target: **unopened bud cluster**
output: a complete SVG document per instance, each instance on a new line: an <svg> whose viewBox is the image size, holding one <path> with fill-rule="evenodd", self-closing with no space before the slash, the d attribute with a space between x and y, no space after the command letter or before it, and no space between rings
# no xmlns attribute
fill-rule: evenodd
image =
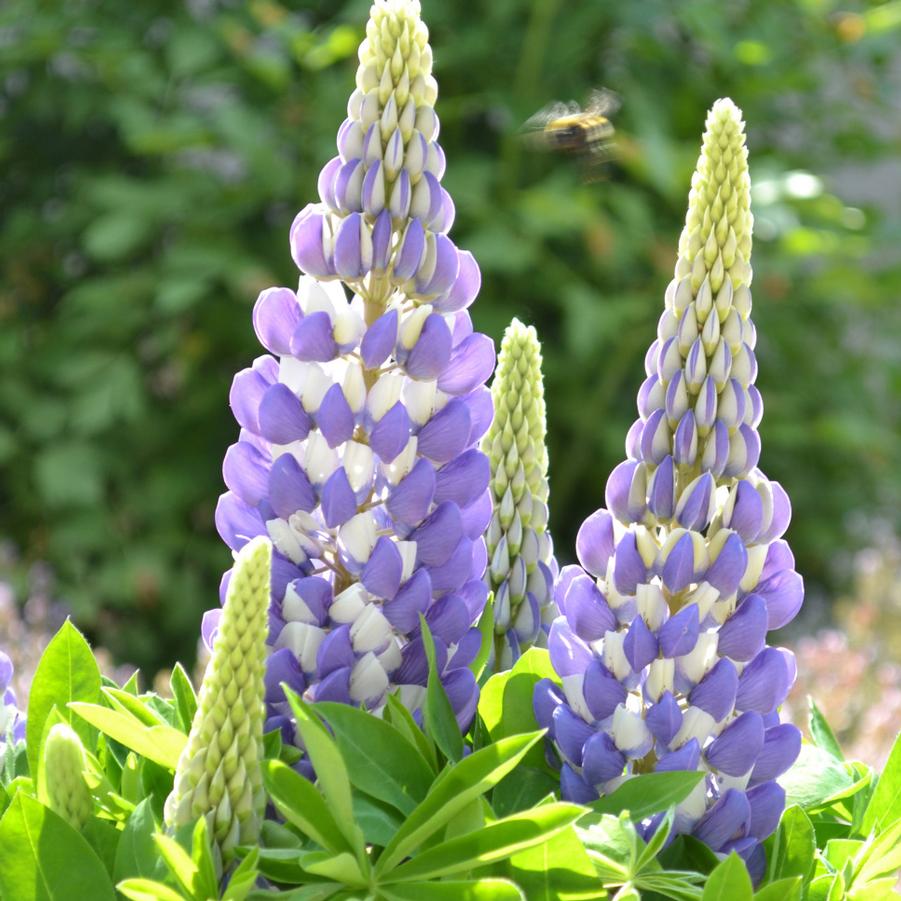
<svg viewBox="0 0 901 901"><path fill-rule="evenodd" d="M534 645L547 646L547 630L557 611L553 599L553 584L557 571L548 524L548 460L546 446L546 420L540 346L535 329L514 319L504 334L492 389L494 420L482 443L491 463L491 489L494 508L486 536L489 561L486 577L494 595L495 645L493 667L497 670L509 669L523 651Z"/></svg>
<svg viewBox="0 0 901 901"><path fill-rule="evenodd" d="M554 591L563 615L553 624L548 642L552 661L562 680L562 692L548 680L539 684L535 699L539 720L549 728L562 764L562 788L566 797L584 802L610 792L631 775L651 771L701 769L706 777L677 811L676 831L693 833L719 854L736 850L756 873L764 863L761 843L775 828L784 804L784 792L775 779L791 765L801 745L797 728L780 722L778 710L796 676L793 654L766 644L767 632L785 625L799 612L804 586L783 536L791 511L786 491L757 469L762 402L756 387L755 330L751 320L751 239L750 186L741 114L730 100L720 100L710 110L673 280L667 289L657 337L646 356L646 379L638 395L639 416L626 440L627 460L614 470L607 484L606 507L587 518L576 539L580 566L565 567ZM657 825L654 819L644 825L649 835Z"/></svg>
<svg viewBox="0 0 901 901"><path fill-rule="evenodd" d="M42 798L48 807L76 829L81 829L92 815L94 805L92 796L84 776L86 762L84 748L80 739L70 726L64 723L55 723L49 731L44 746L42 763L44 780L42 788Z"/></svg>

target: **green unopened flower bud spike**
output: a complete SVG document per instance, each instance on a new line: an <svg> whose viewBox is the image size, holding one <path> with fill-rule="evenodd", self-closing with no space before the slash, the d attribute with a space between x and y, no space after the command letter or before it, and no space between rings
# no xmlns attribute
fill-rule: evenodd
<svg viewBox="0 0 901 901"><path fill-rule="evenodd" d="M238 844L257 841L265 801L260 766L263 753L264 682L272 544L265 538L256 538L238 553L210 661L201 686L197 709L187 743L178 763L173 790L165 805L165 824L171 830L194 822L201 816L206 818L212 843L226 862Z"/></svg>
<svg viewBox="0 0 901 901"><path fill-rule="evenodd" d="M65 723L57 723L51 727L46 739L42 764L43 782L40 793L43 802L73 827L80 830L92 815L94 806L92 796L84 777L86 761L84 748L78 735Z"/></svg>
<svg viewBox="0 0 901 901"><path fill-rule="evenodd" d="M548 457L545 444L546 424L540 346L535 329L515 319L505 332L492 391L495 414L482 446L490 459L493 513L487 534L489 564L485 578L495 595L494 607L495 635L493 667L496 671L509 668L524 650L534 645L545 646L548 626L556 614L551 592L557 568L548 530Z"/></svg>

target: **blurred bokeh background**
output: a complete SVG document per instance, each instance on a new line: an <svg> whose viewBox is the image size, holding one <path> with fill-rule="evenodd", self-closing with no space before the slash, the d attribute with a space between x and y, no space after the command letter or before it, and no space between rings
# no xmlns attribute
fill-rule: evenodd
<svg viewBox="0 0 901 901"><path fill-rule="evenodd" d="M550 435L552 522L559 555L568 561L578 523L602 502L606 475L619 459L675 253L706 109L720 95L730 95L746 112L751 153L755 218L754 291L764 415L762 468L790 491L796 515L788 535L809 588L806 610L790 640L805 632L810 659L859 667L864 693L884 679L898 692L901 601L898 596L901 430L901 2L844 4L825 0L768 0L623 3L501 0L475 7L464 0L423 0L431 30L449 189L458 206L453 238L482 264L484 287L473 312L477 326L498 338L513 314L537 325L544 342ZM249 315L259 289L296 280L286 235L295 212L314 196L319 167L333 154L368 9L365 0L141 0L6 0L0 7L0 573L8 616L0 622L0 645L15 638L14 617L51 618L66 610L115 659L154 669L194 655L200 612L216 602L218 578L229 558L212 525L222 456L237 433L226 402L231 376L258 353ZM599 182L582 183L580 170L557 157L528 153L516 136L521 123L550 100L581 100L598 84L620 94L618 157Z"/></svg>

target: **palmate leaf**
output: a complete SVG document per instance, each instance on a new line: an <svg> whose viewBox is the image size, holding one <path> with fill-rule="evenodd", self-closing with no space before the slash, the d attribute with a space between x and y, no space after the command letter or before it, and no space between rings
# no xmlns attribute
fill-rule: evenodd
<svg viewBox="0 0 901 901"><path fill-rule="evenodd" d="M446 768L435 781L426 797L409 816L386 847L375 866L375 873L379 876L386 873L447 824L459 811L494 785L515 768L531 747L543 737L543 731L507 738L474 752L459 762Z"/></svg>
<svg viewBox="0 0 901 901"><path fill-rule="evenodd" d="M554 802L502 819L484 827L441 843L422 852L381 877L381 882L385 884L403 881L435 879L468 871L506 858L515 853L541 843L574 823L585 811L581 806L564 802Z"/></svg>

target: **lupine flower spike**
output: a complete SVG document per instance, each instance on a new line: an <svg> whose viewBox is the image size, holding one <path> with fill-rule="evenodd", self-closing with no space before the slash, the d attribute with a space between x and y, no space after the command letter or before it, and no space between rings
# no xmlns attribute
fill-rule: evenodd
<svg viewBox="0 0 901 901"><path fill-rule="evenodd" d="M252 315L258 339L269 352L235 377L230 403L243 430L224 460L225 493L215 515L221 537L235 550L255 535L268 534L274 543L268 678L269 728L281 726L288 742L295 737L280 682L311 699L352 703L378 713L392 692L417 714L425 693L427 662L418 619L424 613L436 641L438 669L461 726L472 720L478 690L468 666L480 649L477 622L486 601L484 533L491 515L488 462L477 446L492 420L491 396L484 384L496 362L492 340L473 331L468 311L481 283L474 257L457 249L447 236L455 206L440 183L446 163L439 144L431 50L416 0L379 0L372 6L347 117L337 133L338 155L324 166L319 178L320 202L302 209L291 228L289 247L302 274L297 291L282 286L263 291ZM215 613L204 624L207 636L215 629Z"/></svg>
<svg viewBox="0 0 901 901"><path fill-rule="evenodd" d="M557 612L552 590L557 571L548 524L548 493L545 407L540 346L535 329L514 319L504 334L492 391L495 412L493 422L482 444L491 464L491 488L494 509L486 537L489 562L486 578L494 594L494 620L496 637L492 664L495 670L508 669L531 645L546 646L548 629Z"/></svg>
<svg viewBox="0 0 901 901"><path fill-rule="evenodd" d="M48 807L77 829L81 829L93 813L93 799L84 777L86 759L83 745L77 734L66 723L56 723L50 729L44 746L43 767L44 781L41 794Z"/></svg>
<svg viewBox="0 0 901 901"><path fill-rule="evenodd" d="M187 743L178 762L173 789L165 805L165 824L170 831L195 821L206 816L209 834L223 861L228 861L237 845L257 841L265 802L260 766L263 754L264 680L269 593L272 550L269 540L259 537L248 543L238 555L214 642L212 655L201 686L197 708Z"/></svg>
<svg viewBox="0 0 901 901"><path fill-rule="evenodd" d="M657 336L646 357L647 377L638 394L639 417L626 438L627 459L614 470L606 486L606 508L589 516L577 535L579 566L564 567L554 591L563 615L554 622L549 638L550 656L563 684L562 694L550 681L539 684L535 698L537 716L550 730L561 765L562 792L570 799L586 801L609 792L629 776L654 770L701 769L706 777L677 811L675 831L692 833L721 855L735 849L759 876L764 858L760 843L774 830L784 804L784 791L775 780L799 754L800 734L792 724L780 724L778 710L796 676L793 654L766 644L767 632L791 621L803 601L803 584L783 536L791 511L785 490L758 470L762 402L756 387L755 330L751 318L751 239L750 186L741 114L730 100L718 100L709 114L673 280L667 288ZM656 827L657 819L644 823L647 835Z"/></svg>
<svg viewBox="0 0 901 901"><path fill-rule="evenodd" d="M15 693L11 686L14 669L12 662L8 655L0 650L0 753L9 741L14 744L25 739L26 716L18 709Z"/></svg>

